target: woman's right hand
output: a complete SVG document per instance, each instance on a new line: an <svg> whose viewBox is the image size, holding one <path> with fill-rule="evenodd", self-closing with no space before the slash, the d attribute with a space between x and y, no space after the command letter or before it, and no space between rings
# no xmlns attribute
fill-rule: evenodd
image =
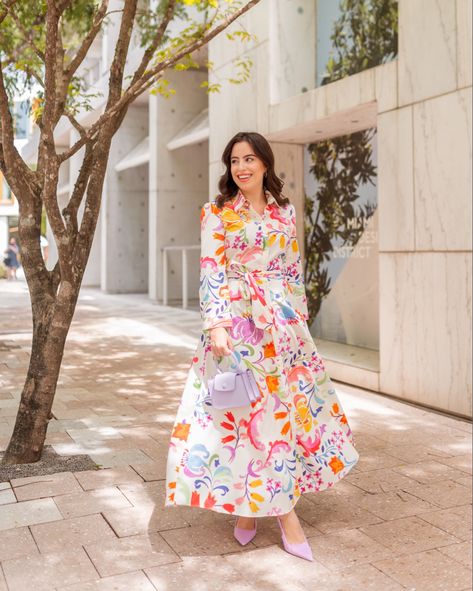
<svg viewBox="0 0 473 591"><path fill-rule="evenodd" d="M226 328L222 327L216 327L210 330L210 336L211 348L212 352L215 357L220 357L224 355L231 355L234 347L229 335L228 334Z"/></svg>

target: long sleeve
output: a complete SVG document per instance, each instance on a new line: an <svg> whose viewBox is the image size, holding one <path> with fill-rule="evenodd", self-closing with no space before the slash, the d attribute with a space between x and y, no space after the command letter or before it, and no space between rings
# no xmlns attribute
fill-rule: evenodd
<svg viewBox="0 0 473 591"><path fill-rule="evenodd" d="M286 261L285 272L289 287L289 300L293 307L303 315L306 321L309 319L307 301L301 257L296 230L296 213L294 205L290 204L290 233L288 242L286 248Z"/></svg>
<svg viewBox="0 0 473 591"><path fill-rule="evenodd" d="M231 326L231 312L229 292L226 273L226 258L224 241L225 237L223 225L218 213L218 209L214 203L208 202L202 207L200 220L201 224L200 286L199 290L200 308L204 331L219 326Z"/></svg>

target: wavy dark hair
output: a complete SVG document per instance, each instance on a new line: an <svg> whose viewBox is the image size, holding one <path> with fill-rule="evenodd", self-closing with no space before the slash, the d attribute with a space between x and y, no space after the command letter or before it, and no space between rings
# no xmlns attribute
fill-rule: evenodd
<svg viewBox="0 0 473 591"><path fill-rule="evenodd" d="M226 168L225 172L219 179L218 187L220 193L216 199L216 203L217 207L222 208L226 202L232 199L238 193L238 187L232 178L231 169L231 157L233 146L237 143L245 141L249 143L254 151L256 156L261 159L267 169L267 175L264 179L263 184L263 188L271 193L280 206L289 204L289 199L282 195L282 189L285 182L277 176L274 169L274 154L268 141L260 134L256 132L239 132L229 141L222 154L222 161Z"/></svg>

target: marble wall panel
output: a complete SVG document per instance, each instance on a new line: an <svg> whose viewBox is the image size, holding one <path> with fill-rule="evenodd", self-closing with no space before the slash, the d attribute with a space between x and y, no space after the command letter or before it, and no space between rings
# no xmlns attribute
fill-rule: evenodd
<svg viewBox="0 0 473 591"><path fill-rule="evenodd" d="M471 87L416 104L413 108L414 132L414 177L416 250L471 250L472 230L471 226L472 210L472 190L471 167L472 144L471 129L472 116Z"/></svg>
<svg viewBox="0 0 473 591"><path fill-rule="evenodd" d="M323 137L331 137L371 127L376 124L377 103L376 84L376 68L374 68L293 97L271 106L269 112L269 130L278 140L285 141L292 136L302 138L305 129L327 128L326 122L330 121L331 134L327 135L324 131ZM318 137L314 134L311 138L305 137L300 143L306 143ZM382 88L380 82L377 88ZM287 136L282 139L281 135Z"/></svg>
<svg viewBox="0 0 473 591"><path fill-rule="evenodd" d="M257 5L252 8L228 27L225 31L213 39L208 45L209 55L209 60L213 65L213 70L216 71L224 65L228 65L231 61L239 58L244 54L254 49L260 45L268 41L270 33L270 15L271 5L277 0L261 0ZM245 31L256 38L249 41L242 42L237 39L232 41L226 36L236 31Z"/></svg>
<svg viewBox="0 0 473 591"><path fill-rule="evenodd" d="M380 254L380 379L381 391L438 408L469 416L471 412L472 311L471 306L471 253L431 253Z"/></svg>
<svg viewBox="0 0 473 591"><path fill-rule="evenodd" d="M227 79L232 76L233 66L229 64L211 73L210 78L211 83L218 81L222 83L222 90L218 93L212 93L209 98L209 121L210 125L209 156L211 162L219 160L226 144L234 134L240 131L257 131L263 134L267 133L268 125L269 85L268 60L268 42L247 53L253 61L252 73L248 81L240 85L230 84Z"/></svg>
<svg viewBox="0 0 473 591"><path fill-rule="evenodd" d="M415 246L414 225L413 157L412 108L411 106L384 113L378 116L378 183L379 233L379 250L384 251L413 251Z"/></svg>
<svg viewBox="0 0 473 591"><path fill-rule="evenodd" d="M275 103L314 88L316 84L316 2L312 0L276 0L271 4L270 51L271 93L271 103Z"/></svg>
<svg viewBox="0 0 473 591"><path fill-rule="evenodd" d="M473 3L469 0L456 0L457 34L457 62L458 84L459 88L472 85L472 53L473 49L472 32L472 9Z"/></svg>
<svg viewBox="0 0 473 591"><path fill-rule="evenodd" d="M399 0L399 106L405 105L454 90L457 84L456 26L455 1L447 0Z"/></svg>
<svg viewBox="0 0 473 591"><path fill-rule="evenodd" d="M381 113L392 110L397 108L398 66L398 60L396 59L384 64L383 64L374 68L375 78L375 89L378 111L378 113Z"/></svg>

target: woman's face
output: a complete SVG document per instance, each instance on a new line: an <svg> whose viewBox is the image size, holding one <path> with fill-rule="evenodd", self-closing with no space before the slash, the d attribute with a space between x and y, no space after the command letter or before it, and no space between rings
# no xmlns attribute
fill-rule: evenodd
<svg viewBox="0 0 473 591"><path fill-rule="evenodd" d="M264 174L266 171L266 167L262 160L257 157L251 145L245 141L234 144L231 154L230 162L231 164L231 174L234 181L241 191L253 191L263 187Z"/></svg>

